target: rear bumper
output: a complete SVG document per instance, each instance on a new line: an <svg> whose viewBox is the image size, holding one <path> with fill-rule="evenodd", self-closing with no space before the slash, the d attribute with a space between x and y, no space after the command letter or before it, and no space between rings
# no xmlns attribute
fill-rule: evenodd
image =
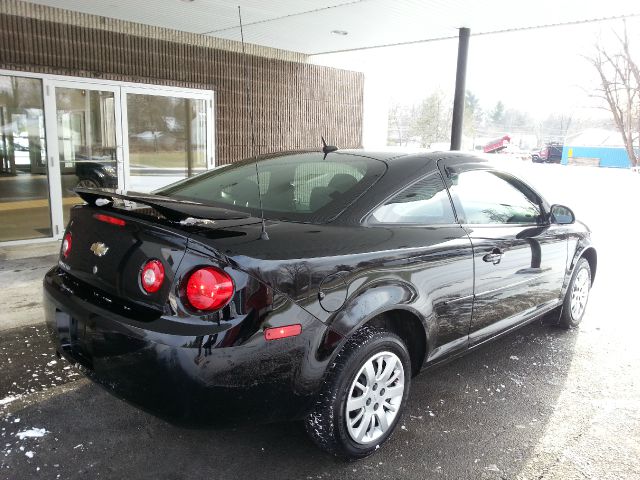
<svg viewBox="0 0 640 480"><path fill-rule="evenodd" d="M69 361L82 364L88 369L90 377L105 386L117 396L170 420L208 422L223 424L245 420L274 420L299 418L307 409L322 381L327 364L317 360L316 352L324 336L326 326L292 303L277 308L260 318L260 328L250 336L238 336L237 330L242 328L242 322L226 329L224 323L176 323L172 317L164 315L145 324L121 315L74 294L73 282L65 281L67 275L56 267L48 272L44 280L44 304L47 326L59 352ZM302 334L296 337L267 342L262 333L262 325L283 325L285 315L289 323L302 323Z"/></svg>

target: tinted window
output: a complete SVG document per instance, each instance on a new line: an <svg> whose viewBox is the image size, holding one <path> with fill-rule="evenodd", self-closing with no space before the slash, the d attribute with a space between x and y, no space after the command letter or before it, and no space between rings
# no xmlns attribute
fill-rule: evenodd
<svg viewBox="0 0 640 480"><path fill-rule="evenodd" d="M371 218L374 222L383 223L426 224L446 224L455 223L455 220L449 197L439 174L435 173L418 182L405 190L374 211Z"/></svg>
<svg viewBox="0 0 640 480"><path fill-rule="evenodd" d="M537 223L541 213L540 206L537 199L530 193L525 194L511 178L490 171L479 170L459 173L452 176L451 194L456 196L461 205L465 222L471 224Z"/></svg>
<svg viewBox="0 0 640 480"><path fill-rule="evenodd" d="M385 164L377 160L345 154L333 154L324 159L321 153L298 153L261 158L258 162L260 186L264 211L267 218L302 221L323 222L335 217L373 184L385 172ZM169 186L153 193L180 198L248 212L254 215L259 215L258 185L254 160L248 159L229 166L215 170Z"/></svg>

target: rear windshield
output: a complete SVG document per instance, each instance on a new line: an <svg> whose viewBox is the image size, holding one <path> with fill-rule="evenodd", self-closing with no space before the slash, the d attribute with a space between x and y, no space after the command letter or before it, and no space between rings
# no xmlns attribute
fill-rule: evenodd
<svg viewBox="0 0 640 480"><path fill-rule="evenodd" d="M286 154L258 159L258 174L265 218L318 223L332 220L361 195L382 176L387 166L383 162L369 158L348 154L332 153L323 160L323 153L302 153ZM248 159L188 179L155 191L156 194L182 199L186 199L246 212L256 216L260 216L255 160Z"/></svg>

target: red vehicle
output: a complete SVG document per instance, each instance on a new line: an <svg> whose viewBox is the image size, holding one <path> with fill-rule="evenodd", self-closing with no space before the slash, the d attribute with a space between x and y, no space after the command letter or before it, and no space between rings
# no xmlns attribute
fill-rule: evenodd
<svg viewBox="0 0 640 480"><path fill-rule="evenodd" d="M497 153L506 148L509 144L511 139L509 135L505 135L499 139L493 140L484 146L483 149L484 153Z"/></svg>

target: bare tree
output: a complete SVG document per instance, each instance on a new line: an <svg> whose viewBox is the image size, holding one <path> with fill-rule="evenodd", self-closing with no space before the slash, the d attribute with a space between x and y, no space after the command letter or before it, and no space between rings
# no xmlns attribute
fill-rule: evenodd
<svg viewBox="0 0 640 480"><path fill-rule="evenodd" d="M388 123L388 135L387 144L389 145L406 146L408 139L408 132L410 123L412 116L411 108L405 105L395 103L391 105L389 110Z"/></svg>
<svg viewBox="0 0 640 480"><path fill-rule="evenodd" d="M615 52L608 52L601 44L597 45L595 55L588 59L597 70L600 80L600 88L595 96L605 100L613 116L614 121L621 135L632 167L636 167L638 163L638 153L635 147L640 140L637 135L640 130L640 69L632 57L630 49L630 44L625 23L623 36L616 34L619 44L619 50Z"/></svg>
<svg viewBox="0 0 640 480"><path fill-rule="evenodd" d="M484 125L486 116L480 104L479 98L468 89L465 93L464 126L464 133L470 137L474 137L477 131L481 129Z"/></svg>

